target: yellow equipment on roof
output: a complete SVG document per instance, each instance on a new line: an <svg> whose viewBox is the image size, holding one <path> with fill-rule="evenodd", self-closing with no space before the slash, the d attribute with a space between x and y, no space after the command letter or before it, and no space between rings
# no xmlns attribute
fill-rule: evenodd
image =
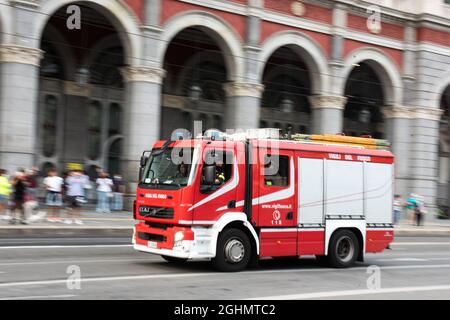
<svg viewBox="0 0 450 320"><path fill-rule="evenodd" d="M326 144L333 145L343 145L363 148L370 149L381 149L385 150L390 148L390 144L387 140L370 138L360 137L356 137L340 135L319 135L297 134L292 134L292 140L302 142L306 142Z"/></svg>

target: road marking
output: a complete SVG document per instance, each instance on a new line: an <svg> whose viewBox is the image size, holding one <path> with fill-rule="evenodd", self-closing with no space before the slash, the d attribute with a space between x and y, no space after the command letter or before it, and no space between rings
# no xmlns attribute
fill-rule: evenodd
<svg viewBox="0 0 450 320"><path fill-rule="evenodd" d="M17 262L5 263L0 263L0 266L5 266L32 265L37 265L60 264L67 264L98 263L121 262L132 262L151 261L160 260L160 258L151 256L147 258L124 259L113 259L91 260L75 260L69 261L71 260L36 261ZM161 257L161 261L163 261L162 259Z"/></svg>
<svg viewBox="0 0 450 320"><path fill-rule="evenodd" d="M402 262L423 262L430 261L430 259L414 258L393 258L389 259L376 259L376 261L383 262L393 261Z"/></svg>
<svg viewBox="0 0 450 320"><path fill-rule="evenodd" d="M47 296L32 296L18 297L14 297L0 298L0 300L36 300L47 299L55 299L60 298L64 299L65 298L69 298L76 297L76 295L49 295Z"/></svg>
<svg viewBox="0 0 450 320"><path fill-rule="evenodd" d="M84 283L94 282L113 281L136 280L162 279L209 276L224 276L224 273L213 272L205 273L189 273L167 274L140 275L130 276L101 277L91 278L82 278L80 282ZM314 269L292 269L274 270L252 271L246 271L236 274L239 275L254 275L272 273L291 273L318 272L346 272L358 270L367 270L367 267L355 267L357 268L341 269L320 268ZM0 287L34 286L58 284L65 284L68 279L59 279L55 280L30 281L22 282L18 282L0 283ZM398 266L394 266L380 267L381 270L410 269L423 269L446 268L450 268L450 264L446 264L444 265L420 265ZM233 273L229 276L237 275Z"/></svg>
<svg viewBox="0 0 450 320"><path fill-rule="evenodd" d="M188 274L182 273L184 274L158 274L152 275L130 276L104 277L92 278L82 278L81 281L83 283L111 281L138 280L161 279L186 277L209 276L222 274L220 273L194 273ZM36 281L18 282L4 283L0 283L0 287L5 287L28 286L44 285L61 284L66 284L68 280L64 279L62 280L54 280Z"/></svg>
<svg viewBox="0 0 450 320"><path fill-rule="evenodd" d="M4 246L0 247L0 250L11 249L44 249L75 248L114 248L129 247L133 247L133 245L129 244L131 245L55 245L35 246Z"/></svg>
<svg viewBox="0 0 450 320"><path fill-rule="evenodd" d="M430 257L428 258L391 258L379 259L375 259L372 261L383 262L388 262L392 261L403 262L418 262L437 261L446 261L450 260L450 258L446 257L447 258L439 257Z"/></svg>
<svg viewBox="0 0 450 320"><path fill-rule="evenodd" d="M258 297L251 298L243 300L293 300L314 299L336 297L348 296L363 295L384 294L391 293L412 292L429 291L450 290L450 285L439 285L437 286L427 286L405 287L399 287L380 289L365 289L353 290L333 291L306 293L274 296Z"/></svg>
<svg viewBox="0 0 450 320"><path fill-rule="evenodd" d="M450 247L450 242L394 242L390 245L399 246L399 245L404 246L416 246L433 245L449 245Z"/></svg>

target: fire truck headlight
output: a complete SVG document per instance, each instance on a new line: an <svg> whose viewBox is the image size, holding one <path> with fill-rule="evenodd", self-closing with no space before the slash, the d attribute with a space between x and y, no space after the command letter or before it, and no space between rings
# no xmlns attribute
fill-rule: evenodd
<svg viewBox="0 0 450 320"><path fill-rule="evenodd" d="M184 233L181 231L179 231L175 233L174 238L174 247L181 246L182 244L182 242L184 238Z"/></svg>

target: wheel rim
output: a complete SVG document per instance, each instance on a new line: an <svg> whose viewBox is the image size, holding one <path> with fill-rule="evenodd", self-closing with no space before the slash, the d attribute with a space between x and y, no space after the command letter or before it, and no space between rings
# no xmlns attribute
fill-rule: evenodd
<svg viewBox="0 0 450 320"><path fill-rule="evenodd" d="M340 238L337 243L336 250L337 257L343 262L347 262L351 260L354 254L355 248L354 244L351 238L347 236L343 236L345 237Z"/></svg>
<svg viewBox="0 0 450 320"><path fill-rule="evenodd" d="M242 261L245 255L245 248L243 243L238 239L230 239L225 246L225 257L228 262L233 263L238 263Z"/></svg>

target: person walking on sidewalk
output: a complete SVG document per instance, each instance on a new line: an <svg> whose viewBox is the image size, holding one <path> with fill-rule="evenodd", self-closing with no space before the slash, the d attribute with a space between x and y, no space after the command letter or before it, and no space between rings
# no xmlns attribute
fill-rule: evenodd
<svg viewBox="0 0 450 320"><path fill-rule="evenodd" d="M0 169L0 216L4 215L8 206L9 199L12 191L12 187L6 175L7 174L6 170L2 169Z"/></svg>
<svg viewBox="0 0 450 320"><path fill-rule="evenodd" d="M104 172L102 172L100 176L96 181L97 185L97 193L98 197L97 201L97 212L102 213L110 213L110 204L109 204L112 193L113 181L108 177L108 173Z"/></svg>
<svg viewBox="0 0 450 320"><path fill-rule="evenodd" d="M123 195L125 192L125 185L121 175L117 174L115 174L113 178L113 182L114 186L113 187L113 201L112 210L115 211L122 211L123 209Z"/></svg>
<svg viewBox="0 0 450 320"><path fill-rule="evenodd" d="M69 224L76 223L74 224L82 225L83 223L81 219L81 205L84 201L84 191L86 180L82 173L79 171L71 171L66 179L66 191L69 213L70 211L69 218L64 221L64 223Z"/></svg>
<svg viewBox="0 0 450 320"><path fill-rule="evenodd" d="M394 209L394 213L393 220L395 225L399 224L401 217L402 210L404 205L404 202L401 196L397 194L394 197L394 203L393 207Z"/></svg>
<svg viewBox="0 0 450 320"><path fill-rule="evenodd" d="M27 224L26 219L24 208L24 204L26 195L26 188L27 188L25 172L23 169L19 169L12 181L12 186L14 187L13 198L13 203L11 211L12 213L12 218L10 221L11 224L18 222L22 224ZM19 212L19 216L17 216L17 211Z"/></svg>
<svg viewBox="0 0 450 320"><path fill-rule="evenodd" d="M52 168L49 170L48 175L44 180L43 183L45 187L47 192L46 197L46 203L48 210L48 216L47 221L54 222L61 221L60 214L60 209L62 206L62 190L64 182L63 178L58 176L56 170Z"/></svg>
<svg viewBox="0 0 450 320"><path fill-rule="evenodd" d="M426 214L426 210L425 203L423 196L418 195L417 198L415 209L415 216L416 226L422 226L423 224L424 214Z"/></svg>

